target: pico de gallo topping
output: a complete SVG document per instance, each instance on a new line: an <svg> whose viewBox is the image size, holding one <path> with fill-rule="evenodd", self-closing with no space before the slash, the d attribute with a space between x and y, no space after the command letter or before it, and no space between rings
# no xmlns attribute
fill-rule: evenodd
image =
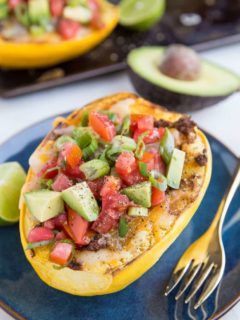
<svg viewBox="0 0 240 320"><path fill-rule="evenodd" d="M86 34L91 30L97 30L103 28L104 24L102 14L103 9L100 0L0 0L0 35L3 39L11 41L26 41L29 39L29 35L34 39L41 39L44 35L48 34L51 36L56 33L62 39L67 40L79 37Z"/></svg>
<svg viewBox="0 0 240 320"><path fill-rule="evenodd" d="M37 177L41 186L24 194L28 209L38 222L28 235L28 249L49 245L50 249L49 260L62 267L76 265L74 259L76 250L97 250L107 245L106 235L117 234L121 242L127 239L129 231L129 221L147 218L153 207L163 205L169 189L179 189L185 160L185 152L176 147L172 130L173 126L150 115L140 114L127 114L123 116L110 110L98 110L100 111L83 112L78 126L66 126L59 130L53 139L51 156L37 172Z"/></svg>

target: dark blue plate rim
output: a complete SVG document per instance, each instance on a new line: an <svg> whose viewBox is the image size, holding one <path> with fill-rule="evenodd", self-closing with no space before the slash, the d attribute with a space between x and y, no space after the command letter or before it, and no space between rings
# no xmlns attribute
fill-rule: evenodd
<svg viewBox="0 0 240 320"><path fill-rule="evenodd" d="M60 114L52 115L34 123L34 124L27 126L16 133L7 138L7 139L0 144L0 148L5 144L7 144L10 140L15 139L18 135L20 133L24 132L24 131L32 128L39 124L40 124L48 120L53 119L56 117L65 117L74 111L69 111L58 115ZM226 306L215 313L209 320L216 320L223 316L239 302L240 302L240 293L236 298L229 302ZM12 317L17 320L28 320L9 306L9 305L0 300L0 308L2 309L8 314ZM218 138L217 138L212 134L207 131L200 128L200 129L206 133L215 140L221 144L227 149L229 153L231 153L236 160L240 160L236 153L232 150L224 143Z"/></svg>

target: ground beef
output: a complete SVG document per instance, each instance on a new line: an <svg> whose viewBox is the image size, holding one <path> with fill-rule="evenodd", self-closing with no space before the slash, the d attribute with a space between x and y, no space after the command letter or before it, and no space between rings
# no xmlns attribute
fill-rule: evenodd
<svg viewBox="0 0 240 320"><path fill-rule="evenodd" d="M167 121L163 119L159 119L161 120L154 121L154 126L158 128L162 127L166 128L164 127L169 127L171 126L171 122Z"/></svg>
<svg viewBox="0 0 240 320"><path fill-rule="evenodd" d="M94 236L94 237L91 241L86 248L87 250L92 251L98 251L99 249L106 248L108 244L107 238L103 236L98 234L99 235Z"/></svg>
<svg viewBox="0 0 240 320"><path fill-rule="evenodd" d="M194 179L182 179L181 184L181 189L185 191L192 190L194 189Z"/></svg>
<svg viewBox="0 0 240 320"><path fill-rule="evenodd" d="M35 251L32 249L30 249L30 255L32 258L35 257Z"/></svg>
<svg viewBox="0 0 240 320"><path fill-rule="evenodd" d="M71 261L68 265L69 268L73 270L81 270L82 267L81 263L75 261Z"/></svg>
<svg viewBox="0 0 240 320"><path fill-rule="evenodd" d="M176 128L179 131L183 134L188 135L194 132L194 128L196 125L194 121L192 121L190 117L186 116L184 116L177 121L173 123L172 127Z"/></svg>
<svg viewBox="0 0 240 320"><path fill-rule="evenodd" d="M197 184L198 178L199 178L198 175L194 174L190 176L190 177L182 179L181 182L181 190L186 191L193 191L195 188Z"/></svg>
<svg viewBox="0 0 240 320"><path fill-rule="evenodd" d="M199 154L196 158L195 156L195 161L197 162L199 166L204 166L206 165L208 160L206 155L204 152L203 154Z"/></svg>

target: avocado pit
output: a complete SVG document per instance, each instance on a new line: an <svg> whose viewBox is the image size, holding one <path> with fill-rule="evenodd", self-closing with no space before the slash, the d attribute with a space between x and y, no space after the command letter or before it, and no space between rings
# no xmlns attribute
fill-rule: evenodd
<svg viewBox="0 0 240 320"><path fill-rule="evenodd" d="M194 50L185 46L181 45L170 45L166 50L163 58L159 67L161 72L165 75L172 78L185 81L193 81L199 79L201 71L201 63L200 59Z"/></svg>

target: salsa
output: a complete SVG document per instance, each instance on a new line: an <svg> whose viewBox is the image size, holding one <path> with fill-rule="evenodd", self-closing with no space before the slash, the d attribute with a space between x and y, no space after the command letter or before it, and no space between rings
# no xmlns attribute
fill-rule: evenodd
<svg viewBox="0 0 240 320"><path fill-rule="evenodd" d="M15 0L2 0L0 3L0 35L4 40L23 42L27 41L30 39L43 39L44 35L49 35L52 40L57 40L57 37L54 38L54 34L58 36L61 39L67 40L75 38L87 33L92 30L97 30L103 28L102 10L101 1L97 0Z"/></svg>
<svg viewBox="0 0 240 320"><path fill-rule="evenodd" d="M97 250L107 246L106 237L102 239L102 234L111 237L111 232L118 233L119 239L125 239L129 233L128 222L140 217L145 219L153 207L161 205L165 200L168 189L179 189L185 160L185 152L176 147L170 124L161 126L161 121L156 121L153 116L141 114L128 114L122 115L110 110L82 112L81 120L78 126L70 126L59 132L52 145L50 159L38 170L37 177L39 187L24 194L27 206L30 212L38 221L35 227L31 229L28 235L28 250L45 245L50 245L50 261L64 267L74 262L75 251L84 249Z"/></svg>

